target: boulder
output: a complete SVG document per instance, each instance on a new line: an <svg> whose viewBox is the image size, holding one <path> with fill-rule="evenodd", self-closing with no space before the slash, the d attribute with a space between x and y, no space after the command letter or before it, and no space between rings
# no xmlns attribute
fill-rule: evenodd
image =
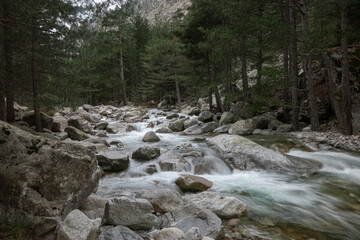
<svg viewBox="0 0 360 240"><path fill-rule="evenodd" d="M78 129L74 127L70 126L69 126L65 128L65 132L67 132L70 139L71 138L73 140L80 141L84 140L90 137L89 135Z"/></svg>
<svg viewBox="0 0 360 240"><path fill-rule="evenodd" d="M0 177L1 181L0 190L1 205L4 207L5 211L2 215L0 223L5 222L4 224L21 219L28 223L30 228L35 230L35 234L39 236L53 229L58 223L60 219L65 217L70 212L75 209L97 188L100 175L100 169L98 168L95 156L87 149L79 145L50 140L37 136L28 133L4 122L0 122Z"/></svg>
<svg viewBox="0 0 360 240"><path fill-rule="evenodd" d="M51 126L51 130L54 132L63 132L68 125L66 118L60 115L58 115L53 118L53 122Z"/></svg>
<svg viewBox="0 0 360 240"><path fill-rule="evenodd" d="M83 140L83 142L87 142L95 144L102 144L108 147L110 147L110 145L105 139L107 138L101 137L97 137L91 136L91 137L85 140Z"/></svg>
<svg viewBox="0 0 360 240"><path fill-rule="evenodd" d="M223 125L217 128L212 132L216 133L228 133L229 130L231 126L231 124L226 124L228 125Z"/></svg>
<svg viewBox="0 0 360 240"><path fill-rule="evenodd" d="M106 131L102 130L98 131L95 135L95 136L105 138L103 137L107 137L107 135Z"/></svg>
<svg viewBox="0 0 360 240"><path fill-rule="evenodd" d="M84 104L83 107L83 109L87 111L88 112L89 112L95 108L95 107L89 104Z"/></svg>
<svg viewBox="0 0 360 240"><path fill-rule="evenodd" d="M188 240L184 232L178 228L174 227L168 227L170 228L165 228L159 231L160 230L156 230L154 231L149 233L148 236L149 240Z"/></svg>
<svg viewBox="0 0 360 240"><path fill-rule="evenodd" d="M98 240L143 240L143 238L136 233L130 229L126 227L122 226L114 226L116 227L110 226L105 226L101 228L101 233L98 238Z"/></svg>
<svg viewBox="0 0 360 240"><path fill-rule="evenodd" d="M165 214L162 219L163 220L161 226L163 228L176 227L180 229L184 232L188 232L191 228L198 228L200 232L203 237L207 236L216 239L220 239L224 236L224 232L222 224L221 219L217 217L214 213L210 211L205 209L201 209L195 206L191 205L187 205L175 209Z"/></svg>
<svg viewBox="0 0 360 240"><path fill-rule="evenodd" d="M133 125L128 125L126 128L126 132L136 131L134 130L136 130L135 127L131 126Z"/></svg>
<svg viewBox="0 0 360 240"><path fill-rule="evenodd" d="M179 118L179 114L175 113L172 114L167 116L166 119L170 119Z"/></svg>
<svg viewBox="0 0 360 240"><path fill-rule="evenodd" d="M255 129L252 134L255 135L269 135L273 134L271 132L271 130L267 129L262 130L260 129Z"/></svg>
<svg viewBox="0 0 360 240"><path fill-rule="evenodd" d="M96 157L98 161L99 166L106 172L120 172L126 170L129 166L130 165L129 156L117 151L110 151L108 152L107 152L96 155Z"/></svg>
<svg viewBox="0 0 360 240"><path fill-rule="evenodd" d="M273 130L277 130L278 126L282 125L283 123L280 121L276 119L274 119L270 121L268 125L268 129Z"/></svg>
<svg viewBox="0 0 360 240"><path fill-rule="evenodd" d="M57 135L60 139L61 140L66 140L64 139L68 138L68 133L66 132L61 132L58 134Z"/></svg>
<svg viewBox="0 0 360 240"><path fill-rule="evenodd" d="M191 204L199 208L207 209L215 213L219 217L223 219L229 219L239 217L243 215L247 208L245 204L236 198L232 197L223 196L218 193L212 192L201 192L203 193L194 194L185 196L184 199L186 204Z"/></svg>
<svg viewBox="0 0 360 240"><path fill-rule="evenodd" d="M185 233L185 235L187 240L203 240L201 233L199 228L195 227L194 227L190 229Z"/></svg>
<svg viewBox="0 0 360 240"><path fill-rule="evenodd" d="M177 120L173 122L170 123L168 127L170 129L175 132L179 132L184 130L184 123L186 119L180 119L178 120Z"/></svg>
<svg viewBox="0 0 360 240"><path fill-rule="evenodd" d="M270 122L270 120L266 118L259 116L253 118L254 127L257 129L259 129L263 130L268 129L268 126Z"/></svg>
<svg viewBox="0 0 360 240"><path fill-rule="evenodd" d="M102 130L106 130L108 125L109 125L109 123L105 121L101 121L99 122L95 125L95 129Z"/></svg>
<svg viewBox="0 0 360 240"><path fill-rule="evenodd" d="M167 160L163 160L159 161L159 165L161 170L164 171L187 171L191 170L191 166L188 161L187 161L184 159L165 159Z"/></svg>
<svg viewBox="0 0 360 240"><path fill-rule="evenodd" d="M133 159L141 161L146 161L154 159L160 156L160 149L156 147L150 146L144 146L146 147L141 147L137 149L137 150L133 152L132 157Z"/></svg>
<svg viewBox="0 0 360 240"><path fill-rule="evenodd" d="M251 133L255 130L254 128L252 119L247 119L245 120L240 120L233 124L231 126L228 132L230 133L228 134L248 135L253 134Z"/></svg>
<svg viewBox="0 0 360 240"><path fill-rule="evenodd" d="M110 145L119 147L123 147L125 145L119 140L111 140L109 143Z"/></svg>
<svg viewBox="0 0 360 240"><path fill-rule="evenodd" d="M160 141L160 138L156 135L154 131L151 131L147 132L144 136L142 140L144 142L156 142Z"/></svg>
<svg viewBox="0 0 360 240"><path fill-rule="evenodd" d="M153 122L149 122L151 123L147 123L149 124L145 127L148 128L154 128L155 127L155 123Z"/></svg>
<svg viewBox="0 0 360 240"><path fill-rule="evenodd" d="M204 111L202 112L201 112L198 118L198 120L204 122L208 122L212 121L212 113L208 111Z"/></svg>
<svg viewBox="0 0 360 240"><path fill-rule="evenodd" d="M197 192L204 191L212 187L213 183L204 178L198 176L188 175L181 175L181 176L177 178L175 182L178 187L184 192Z"/></svg>
<svg viewBox="0 0 360 240"><path fill-rule="evenodd" d="M216 122L209 122L207 123L206 123L201 127L202 133L212 133L215 129L219 127L219 124Z"/></svg>
<svg viewBox="0 0 360 240"><path fill-rule="evenodd" d="M255 112L250 108L249 104L242 101L238 101L232 108L231 106L230 112L234 114L234 121L237 121L243 119L247 119L251 118L255 116Z"/></svg>
<svg viewBox="0 0 360 240"><path fill-rule="evenodd" d="M292 131L292 124L281 124L283 125L279 125L276 130L278 131L276 132L288 132Z"/></svg>
<svg viewBox="0 0 360 240"><path fill-rule="evenodd" d="M57 237L57 240L71 240L75 239L80 240L96 240L97 231L98 229L95 223L88 218L87 216L77 209L68 214L60 226Z"/></svg>
<svg viewBox="0 0 360 240"><path fill-rule="evenodd" d="M151 204L148 200L144 199L137 198L137 199L125 197L120 197L111 199L107 202L105 208L104 217L106 224L115 225L120 225L128 227L133 230L149 230L153 228L155 224L158 220L156 216L153 214L154 210Z"/></svg>
<svg viewBox="0 0 360 240"><path fill-rule="evenodd" d="M156 129L156 133L172 133L173 131L167 127L164 127L160 128L157 130Z"/></svg>
<svg viewBox="0 0 360 240"><path fill-rule="evenodd" d="M89 117L89 121L94 124L98 123L101 119L102 118L100 114L90 114Z"/></svg>
<svg viewBox="0 0 360 240"><path fill-rule="evenodd" d="M158 110L159 109L163 108L168 107L168 103L164 100L160 102L157 106Z"/></svg>
<svg viewBox="0 0 360 240"><path fill-rule="evenodd" d="M53 123L53 119L45 113L41 112L40 115L42 129L43 128L51 129L52 123ZM34 111L32 110L33 111L25 112L22 118L22 121L28 122L29 126L35 126L35 120Z"/></svg>
<svg viewBox="0 0 360 240"><path fill-rule="evenodd" d="M194 125L184 130L183 133L187 135L197 135L202 134L202 129L201 125L197 124L195 125Z"/></svg>
<svg viewBox="0 0 360 240"><path fill-rule="evenodd" d="M91 124L86 120L78 116L72 116L72 117L68 119L68 125L76 128L86 133L90 133L91 131Z"/></svg>
<svg viewBox="0 0 360 240"><path fill-rule="evenodd" d="M201 98L199 98L197 104L197 108L201 111L209 111L209 105L205 99Z"/></svg>
<svg viewBox="0 0 360 240"><path fill-rule="evenodd" d="M123 124L116 122L112 123L111 123L107 126L106 131L111 134L115 134L119 132L124 126Z"/></svg>
<svg viewBox="0 0 360 240"><path fill-rule="evenodd" d="M221 117L219 122L220 126L232 123L234 122L234 114L230 112L224 112L221 116Z"/></svg>
<svg viewBox="0 0 360 240"><path fill-rule="evenodd" d="M102 197L94 194L92 194L83 202L82 202L79 208L79 210L85 214L88 218L92 219L103 218L105 206L108 200L108 199Z"/></svg>
<svg viewBox="0 0 360 240"><path fill-rule="evenodd" d="M184 121L184 128L186 129L192 126L197 124L199 122L197 120L193 119L188 119Z"/></svg>

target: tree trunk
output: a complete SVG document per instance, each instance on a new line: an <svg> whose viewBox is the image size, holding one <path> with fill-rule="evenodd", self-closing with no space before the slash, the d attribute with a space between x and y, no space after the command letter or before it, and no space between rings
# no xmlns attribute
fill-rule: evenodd
<svg viewBox="0 0 360 240"><path fill-rule="evenodd" d="M181 109L181 105L182 105L181 101L180 88L178 82L179 81L175 81L176 89L177 98L178 104L179 109Z"/></svg>
<svg viewBox="0 0 360 240"><path fill-rule="evenodd" d="M241 42L242 42L241 61L242 76L243 90L243 98L244 102L249 102L249 91L247 73L247 61L245 45L246 43L246 37L244 36L242 36Z"/></svg>
<svg viewBox="0 0 360 240"><path fill-rule="evenodd" d="M349 22L348 16L349 2L348 0L340 0L341 10L341 49L342 59L341 63L342 71L342 94L341 103L343 115L342 126L344 135L353 135L352 120L351 96L350 81L349 63L348 48L348 38L347 34Z"/></svg>
<svg viewBox="0 0 360 240"><path fill-rule="evenodd" d="M208 94L209 108L210 112L211 112L213 108L212 101L212 92L213 94L212 88L210 88Z"/></svg>
<svg viewBox="0 0 360 240"><path fill-rule="evenodd" d="M294 0L290 0L289 7L290 30L290 52L289 56L290 66L290 72L292 84L292 121L294 131L299 129L299 117L298 94L297 95L298 88L298 75L297 52L297 44L296 21L296 16Z"/></svg>
<svg viewBox="0 0 360 240"><path fill-rule="evenodd" d="M289 39L288 35L285 35L285 40L283 50L283 67L285 79L289 79ZM283 23L287 30L289 30L289 0L285 0L284 3L283 11L282 16ZM289 96L289 88L285 87L283 91L283 98L285 103L291 102L290 101Z"/></svg>
<svg viewBox="0 0 360 240"><path fill-rule="evenodd" d="M225 112L221 99L219 91L218 86L215 86L214 88L215 96L217 107L217 109L223 113L224 112Z"/></svg>
<svg viewBox="0 0 360 240"><path fill-rule="evenodd" d="M309 31L308 12L306 0L301 0L301 9L302 13L301 16L302 28L303 44L304 46L303 59L304 77L306 81L309 109L311 128L313 131L317 131L320 127L316 103L314 92L314 81L312 76L311 55L309 39L308 33Z"/></svg>
<svg viewBox="0 0 360 240"><path fill-rule="evenodd" d="M258 44L259 44L257 64L257 83L261 83L262 78L262 74L263 56L263 32L262 27L260 27L258 35ZM263 10L264 6L262 1L260 1L258 10L259 12L259 18L261 19L263 16Z"/></svg>
<svg viewBox="0 0 360 240"><path fill-rule="evenodd" d="M123 52L121 48L120 53L120 76L122 83L122 96L123 104L125 107L128 103L127 104L126 89L126 85L124 75L123 57ZM122 44L122 39L120 36L120 44Z"/></svg>
<svg viewBox="0 0 360 240"><path fill-rule="evenodd" d="M41 121L40 108L39 100L38 87L38 82L37 63L36 54L37 48L36 50L37 44L36 29L36 21L33 17L32 24L32 28L31 51L31 70L32 76L33 92L33 96L34 114L36 131L40 132L41 131L42 131Z"/></svg>

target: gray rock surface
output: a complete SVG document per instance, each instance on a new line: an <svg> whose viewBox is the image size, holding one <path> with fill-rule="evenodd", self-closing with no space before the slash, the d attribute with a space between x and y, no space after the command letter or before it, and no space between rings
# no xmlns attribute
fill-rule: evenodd
<svg viewBox="0 0 360 240"><path fill-rule="evenodd" d="M126 227L122 226L114 226L116 227L110 226L105 226L100 229L101 230L101 234L99 236L98 240L143 240L143 238L136 233L130 229Z"/></svg>
<svg viewBox="0 0 360 240"><path fill-rule="evenodd" d="M160 128L157 130L156 129L156 133L172 133L173 131L167 127L164 127Z"/></svg>
<svg viewBox="0 0 360 240"><path fill-rule="evenodd" d="M165 228L159 231L160 230L156 230L148 234L148 236L149 240L188 240L185 234L181 229L173 227L168 227L170 228Z"/></svg>
<svg viewBox="0 0 360 240"><path fill-rule="evenodd" d="M206 179L202 177L191 175L181 175L181 176L177 178L175 182L176 184L182 191L187 192L195 192L204 191L212 187L212 182L211 182Z"/></svg>
<svg viewBox="0 0 360 240"><path fill-rule="evenodd" d="M245 120L240 120L233 124L231 126L228 132L230 133L228 134L248 135L253 134L251 133L255 130L254 128L252 119L247 119Z"/></svg>
<svg viewBox="0 0 360 240"><path fill-rule="evenodd" d="M142 140L144 142L156 142L160 141L160 138L156 135L154 131L151 131L147 132L144 136Z"/></svg>
<svg viewBox="0 0 360 240"><path fill-rule="evenodd" d="M108 199L102 197L94 194L92 194L83 202L82 202L79 208L79 210L85 214L88 218L92 219L103 218L105 206L108 200Z"/></svg>
<svg viewBox="0 0 360 240"><path fill-rule="evenodd" d="M86 133L90 133L91 131L91 124L86 120L78 116L72 116L72 117L68 119L68 125L76 128Z"/></svg>
<svg viewBox="0 0 360 240"><path fill-rule="evenodd" d="M132 158L140 161L146 161L154 159L160 156L160 149L156 147L150 146L144 146L146 147L141 147L134 151L132 155Z"/></svg>
<svg viewBox="0 0 360 240"><path fill-rule="evenodd" d="M219 124L216 122L209 122L207 123L206 123L201 127L202 133L212 133L215 129L219 127Z"/></svg>
<svg viewBox="0 0 360 240"><path fill-rule="evenodd" d="M184 130L183 133L187 135L197 135L202 134L202 126L198 124L197 124L195 125L194 125Z"/></svg>
<svg viewBox="0 0 360 240"><path fill-rule="evenodd" d="M234 114L230 112L224 112L221 116L221 118L219 122L220 126L232 123L234 122Z"/></svg>
<svg viewBox="0 0 360 240"><path fill-rule="evenodd" d="M212 116L213 116L211 112L207 111L204 111L200 113L198 120L204 122L208 122L212 121Z"/></svg>
<svg viewBox="0 0 360 240"><path fill-rule="evenodd" d="M129 166L130 165L129 156L124 154L123 152L115 151L110 151L99 154L97 154L96 157L98 161L99 166L106 172L120 172L126 170Z"/></svg>
<svg viewBox="0 0 360 240"><path fill-rule="evenodd" d="M179 132L184 130L184 123L186 119L180 119L178 120L177 120L173 122L170 123L168 127L170 129L175 132Z"/></svg>
<svg viewBox="0 0 360 240"><path fill-rule="evenodd" d="M65 132L67 132L69 137L73 140L80 141L84 140L90 137L89 135L78 129L72 126L69 126L65 128Z"/></svg>

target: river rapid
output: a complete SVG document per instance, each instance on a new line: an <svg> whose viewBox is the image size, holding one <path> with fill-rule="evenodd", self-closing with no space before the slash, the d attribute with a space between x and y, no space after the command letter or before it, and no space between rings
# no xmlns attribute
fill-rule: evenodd
<svg viewBox="0 0 360 240"><path fill-rule="evenodd" d="M169 188L179 190L174 182L179 175L185 172L193 174L198 171L189 159L189 164L180 171L161 171L157 163L163 159L182 158L184 152L194 151L203 152L207 167L201 176L213 182L213 186L210 190L238 198L246 204L248 208L246 214L242 219L239 228L244 232L249 234L249 238L268 239L360 239L360 154L356 153L315 150L310 152L287 138L276 136L249 136L250 139L266 147L272 143L281 142L290 142L293 147L286 155L300 159L311 159L319 162L323 165L319 171L315 167L313 172L302 173L255 170L247 171L233 170L222 160L214 149L210 148L207 142L214 135L188 136L177 133L169 133L165 134L157 134L162 141L150 144L159 147L162 153L157 159L147 162L140 162L130 159L130 168L125 172L107 175L100 182L97 194L106 197L112 197L121 196L127 188ZM124 147L111 147L115 150L131 153L140 147L148 144L141 141L147 131L155 131L161 127L167 126L170 121L156 109L151 109L148 113L149 118L141 122L131 124L137 130L120 134L109 134L109 139L122 141ZM152 129L146 127L150 122L159 123ZM147 173L150 166L155 172L151 174ZM183 114L179 116L190 117Z"/></svg>

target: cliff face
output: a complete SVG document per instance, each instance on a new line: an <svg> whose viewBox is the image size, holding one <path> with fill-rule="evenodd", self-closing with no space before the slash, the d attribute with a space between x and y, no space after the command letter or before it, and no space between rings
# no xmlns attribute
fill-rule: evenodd
<svg viewBox="0 0 360 240"><path fill-rule="evenodd" d="M151 22L154 22L158 18L165 21L171 20L178 12L186 14L187 8L191 4L191 0L133 0L135 13L137 12L142 16L146 18Z"/></svg>

